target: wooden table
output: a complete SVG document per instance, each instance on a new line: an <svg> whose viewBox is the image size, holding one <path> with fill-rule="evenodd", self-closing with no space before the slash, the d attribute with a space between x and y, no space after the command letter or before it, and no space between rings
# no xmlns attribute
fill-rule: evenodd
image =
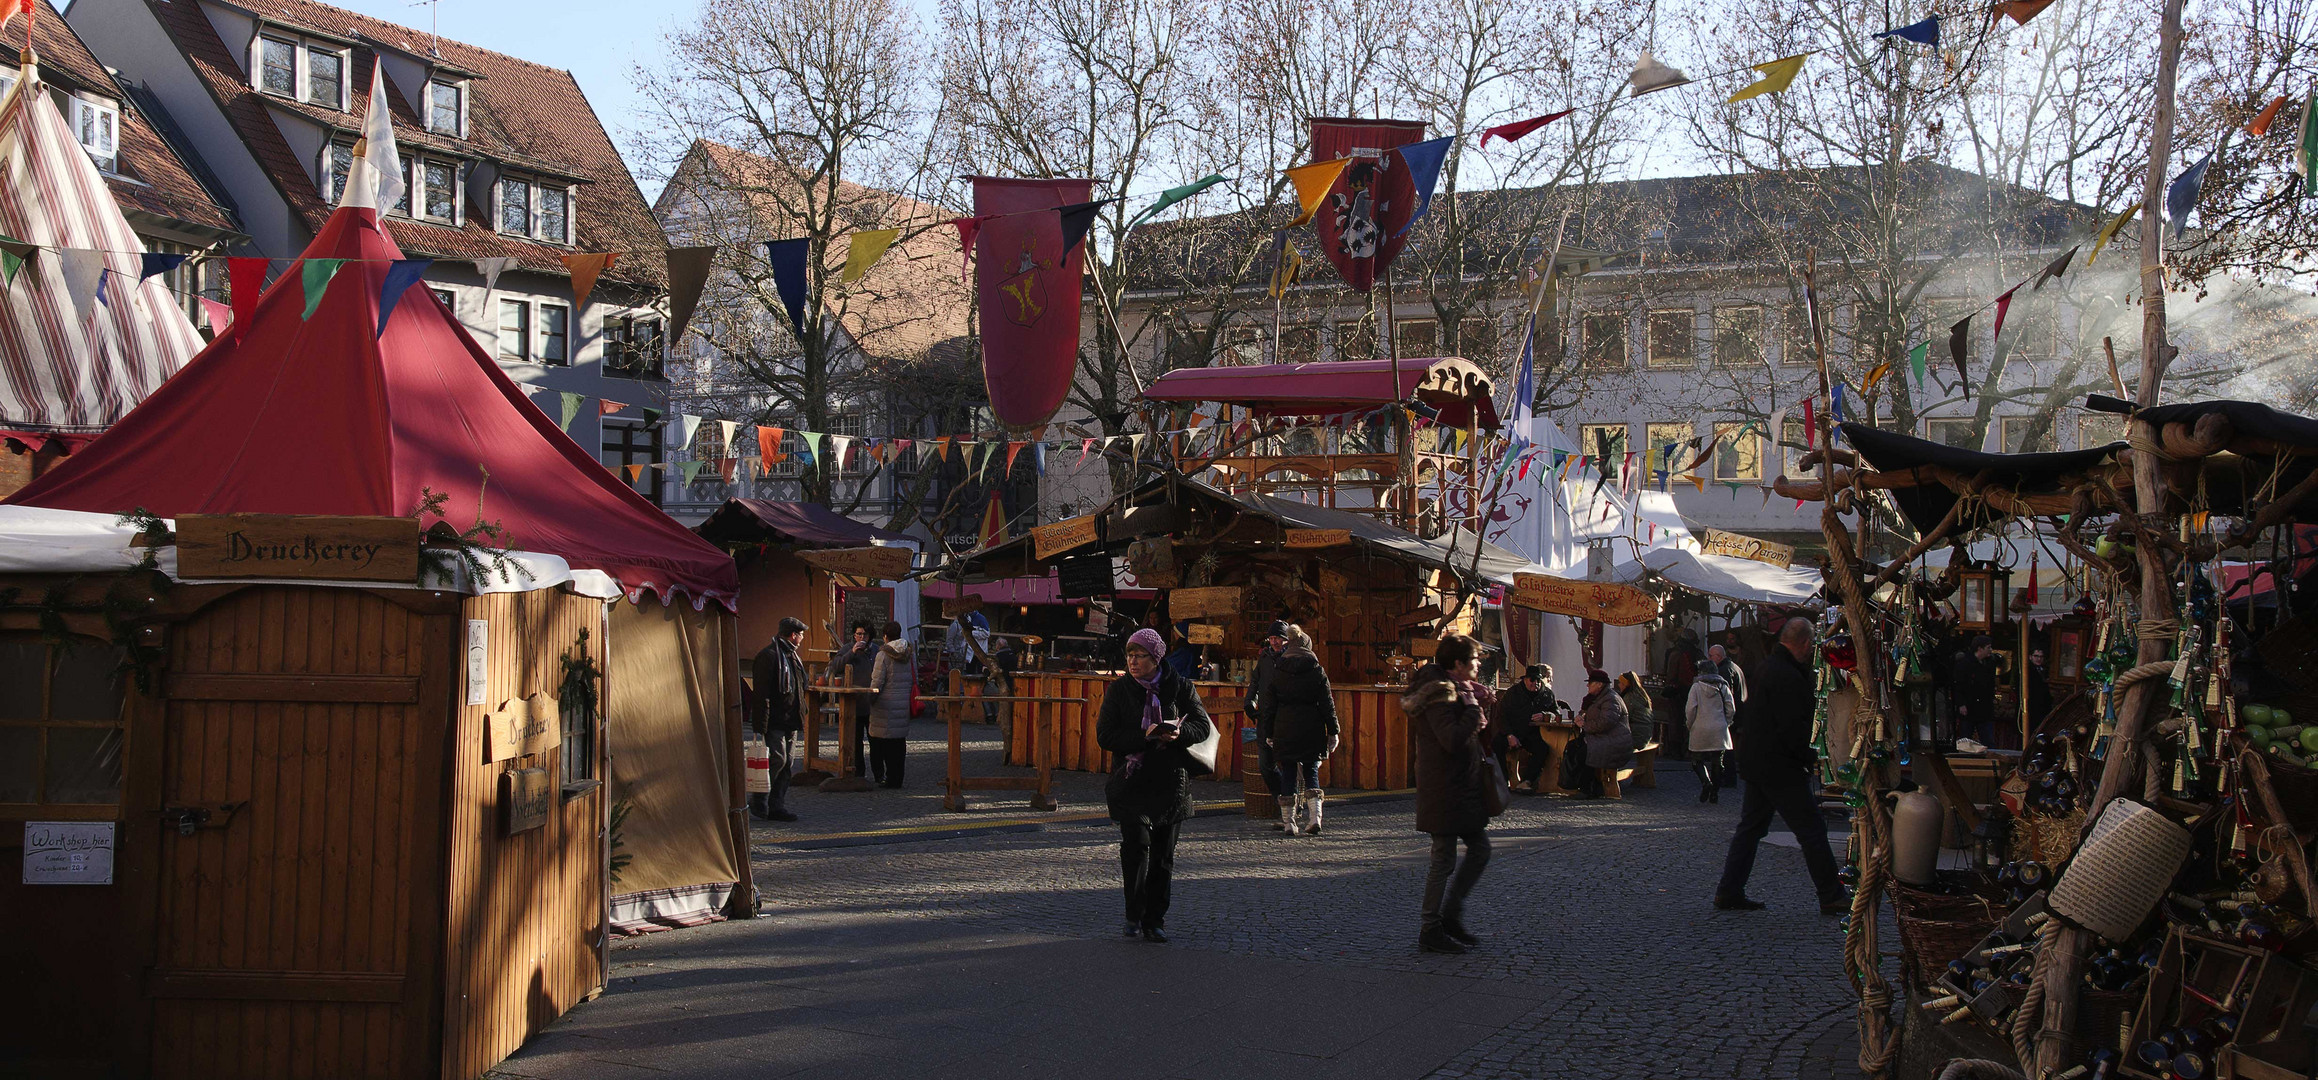
<svg viewBox="0 0 2318 1080"><path fill-rule="evenodd" d="M1547 723L1537 725L1537 730L1551 749L1552 758L1539 772L1537 789L1540 794L1576 794L1559 783L1564 757L1570 744L1581 735L1583 729L1577 724Z"/></svg>
<svg viewBox="0 0 2318 1080"><path fill-rule="evenodd" d="M804 771L792 775L792 782L805 786L815 786L810 777L821 776L816 788L825 792L857 792L871 790L872 786L859 759L859 728L863 707L843 708L845 696L874 696L876 691L867 687L808 684L807 692L828 695L831 701L812 710L804 725ZM837 712L840 744L837 755L825 759L819 755L819 731L822 711Z"/></svg>

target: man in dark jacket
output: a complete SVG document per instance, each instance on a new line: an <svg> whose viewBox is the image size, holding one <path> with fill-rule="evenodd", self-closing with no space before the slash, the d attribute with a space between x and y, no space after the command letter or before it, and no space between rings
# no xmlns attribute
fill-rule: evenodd
<svg viewBox="0 0 2318 1080"><path fill-rule="evenodd" d="M1968 734L1984 745L1992 745L1995 734L1995 694L1998 681L1997 665L1993 655L1993 638L1982 633L1972 638L1970 651L1957 656L1950 684L1950 692L1957 719L1956 729L1959 736Z"/></svg>
<svg viewBox="0 0 2318 1080"><path fill-rule="evenodd" d="M2053 711L2053 700L2047 676L2045 652L2042 647L2030 650L2026 675L2028 711L2026 722L2026 730L2035 731Z"/></svg>
<svg viewBox="0 0 2318 1080"><path fill-rule="evenodd" d="M1524 794L1536 794L1537 781L1550 762L1551 752L1538 726L1555 718L1558 706L1550 686L1551 668L1544 664L1533 664L1528 666L1520 680L1499 697L1493 723L1490 728L1492 751L1502 762L1510 745L1519 745L1526 753L1521 772L1521 786L1513 789Z"/></svg>
<svg viewBox="0 0 2318 1080"><path fill-rule="evenodd" d="M870 685L880 644L873 640L872 628L867 621L856 621L851 628L852 642L833 656L827 671L829 683L865 688ZM866 775L868 743L868 695L839 695L840 709L855 720L854 756L847 771L852 775Z"/></svg>
<svg viewBox="0 0 2318 1080"><path fill-rule="evenodd" d="M774 639L753 658L751 675L755 696L751 727L771 747L772 783L770 792L750 794L751 809L759 818L793 823L797 818L784 804L792 780L795 735L801 730L806 708L805 670L798 651L807 626L793 617L781 619Z"/></svg>
<svg viewBox="0 0 2318 1080"><path fill-rule="evenodd" d="M1262 698L1285 643L1286 622L1275 619L1268 629L1265 646L1259 653L1249 680L1242 706L1242 714L1252 719L1261 716ZM1257 748L1259 770L1268 790L1276 798L1293 788L1284 784L1271 746L1259 740ZM1283 806L1283 823L1287 820Z"/></svg>
<svg viewBox="0 0 2318 1080"><path fill-rule="evenodd" d="M1740 706L1734 730L1739 773L1745 782L1741 814L1712 903L1721 910L1759 910L1766 905L1744 894L1760 842L1768 834L1773 814L1783 819L1798 842L1817 891L1823 914L1844 914L1851 909L1817 804L1813 773L1818 757L1810 741L1816 702L1812 628L1807 618L1793 617L1783 625L1777 644L1753 674L1751 698Z"/></svg>

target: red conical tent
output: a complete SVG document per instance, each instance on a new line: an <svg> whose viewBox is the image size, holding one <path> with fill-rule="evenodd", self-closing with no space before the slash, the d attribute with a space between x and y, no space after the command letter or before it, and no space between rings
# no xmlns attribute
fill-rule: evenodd
<svg viewBox="0 0 2318 1080"><path fill-rule="evenodd" d="M629 591L682 592L731 604L738 586L729 556L696 537L618 480L529 401L427 290L415 281L395 305L383 335L375 335L385 279L401 252L380 229L373 209L341 208L302 255L263 295L247 326L220 338L95 442L5 501L14 504L107 513L143 508L166 518L193 512L410 516L428 491L449 496L442 512L454 527L484 519L504 526L507 548L562 557L575 569L603 571ZM303 319L305 260L345 259L310 319Z"/></svg>

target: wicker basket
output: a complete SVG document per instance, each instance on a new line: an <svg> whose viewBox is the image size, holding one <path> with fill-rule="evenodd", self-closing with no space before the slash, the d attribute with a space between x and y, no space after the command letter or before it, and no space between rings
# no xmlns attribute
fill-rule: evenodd
<svg viewBox="0 0 2318 1080"><path fill-rule="evenodd" d="M2072 809L2069 813L2059 816L2039 815L2025 816L2015 820L2010 835L2010 857L2015 860L2032 859L2044 865L2048 871L2055 871L2073 855L2083 828L2085 815L2082 809Z"/></svg>
<svg viewBox="0 0 2318 1080"><path fill-rule="evenodd" d="M2081 1046L2121 1049L2135 1013L2140 1006L2144 995L2139 991L2124 992L2086 988L2081 991L2075 1022L2075 1033Z"/></svg>
<svg viewBox="0 0 2318 1080"><path fill-rule="evenodd" d="M1911 986L1928 992L1947 965L1973 949L2010 914L2010 905L1986 896L1930 892L1895 883L1891 887L1894 903L1894 912L1902 946L1902 969Z"/></svg>

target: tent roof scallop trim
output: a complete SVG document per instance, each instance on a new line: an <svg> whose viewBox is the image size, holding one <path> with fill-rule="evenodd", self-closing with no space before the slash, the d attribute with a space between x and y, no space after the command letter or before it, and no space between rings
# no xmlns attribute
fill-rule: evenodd
<svg viewBox="0 0 2318 1080"><path fill-rule="evenodd" d="M697 609L712 599L731 607L737 600L738 572L729 555L691 533L618 479L536 407L427 290L409 289L378 333L382 283L402 253L366 208L340 208L305 251L261 296L246 328L217 340L106 433L5 501L13 504L114 515L140 508L167 519L190 513L310 514L412 516L428 494L448 496L441 511L450 526L497 522L510 549L558 557L576 571L601 571L630 595L689 593ZM303 285L305 259L344 259L309 319Z"/></svg>

